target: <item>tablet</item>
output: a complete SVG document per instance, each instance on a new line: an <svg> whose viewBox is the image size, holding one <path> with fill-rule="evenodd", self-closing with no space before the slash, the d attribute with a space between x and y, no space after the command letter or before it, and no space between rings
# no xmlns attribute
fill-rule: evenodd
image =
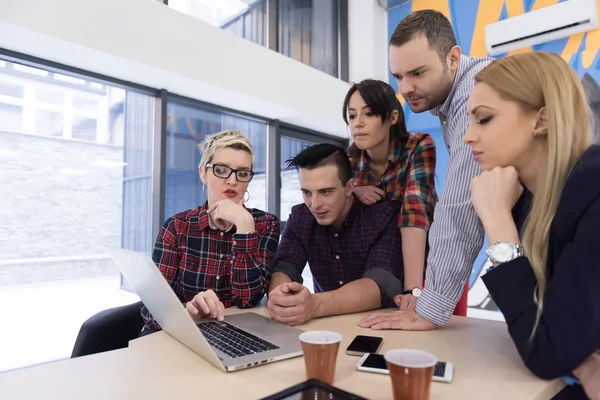
<svg viewBox="0 0 600 400"><path fill-rule="evenodd" d="M311 379L269 396L260 400L310 400L318 399L339 400L368 400L364 398L350 393L334 387L316 379Z"/></svg>

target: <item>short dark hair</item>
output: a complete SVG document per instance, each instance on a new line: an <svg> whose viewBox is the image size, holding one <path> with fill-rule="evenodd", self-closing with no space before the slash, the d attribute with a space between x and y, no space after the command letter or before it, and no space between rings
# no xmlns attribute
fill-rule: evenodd
<svg viewBox="0 0 600 400"><path fill-rule="evenodd" d="M390 39L390 46L402 46L414 38L419 35L424 35L427 39L430 46L437 51L443 62L453 46L457 45L456 37L450 21L439 11L429 9L410 13L398 24Z"/></svg>
<svg viewBox="0 0 600 400"><path fill-rule="evenodd" d="M331 165L335 165L338 170L338 176L343 186L352 178L352 170L350 161L344 149L337 145L326 143L322 143L309 146L304 149L294 157L287 160L287 164L288 168L305 169L311 170L317 168Z"/></svg>
<svg viewBox="0 0 600 400"><path fill-rule="evenodd" d="M408 141L409 135L406 126L404 114L402 107L393 88L385 82L380 80L366 79L358 83L354 83L349 90L344 100L343 107L343 119L348 126L348 109L351 96L357 91L370 109L373 114L380 117L383 123L388 121L394 111L398 111L399 115L396 123L390 127L390 136L397 142L404 144ZM353 143L349 149L349 156L352 158L358 157L360 150Z"/></svg>

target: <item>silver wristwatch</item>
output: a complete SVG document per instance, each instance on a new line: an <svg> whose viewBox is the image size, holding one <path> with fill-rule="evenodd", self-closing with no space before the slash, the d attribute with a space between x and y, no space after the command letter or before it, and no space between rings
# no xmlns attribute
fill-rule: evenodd
<svg viewBox="0 0 600 400"><path fill-rule="evenodd" d="M404 295L409 294L413 295L415 297L420 297L422 290L418 288L412 288L414 289L406 290L403 293Z"/></svg>
<svg viewBox="0 0 600 400"><path fill-rule="evenodd" d="M486 252L491 262L496 263L505 263L520 257L524 256L524 251L521 245L513 243L499 241L487 248Z"/></svg>

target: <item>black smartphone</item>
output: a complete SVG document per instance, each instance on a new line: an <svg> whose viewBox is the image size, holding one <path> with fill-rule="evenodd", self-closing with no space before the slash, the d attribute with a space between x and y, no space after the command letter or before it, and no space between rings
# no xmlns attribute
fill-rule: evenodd
<svg viewBox="0 0 600 400"><path fill-rule="evenodd" d="M382 345L383 339L384 338L372 336L357 335L351 343L346 350L346 354L354 356L361 356L367 353L377 353Z"/></svg>
<svg viewBox="0 0 600 400"><path fill-rule="evenodd" d="M370 372L382 374L389 374L386 362L383 355L377 354L366 354L357 362L357 370L366 372ZM432 379L434 381L449 383L453 380L453 364L443 361L439 361L436 365Z"/></svg>

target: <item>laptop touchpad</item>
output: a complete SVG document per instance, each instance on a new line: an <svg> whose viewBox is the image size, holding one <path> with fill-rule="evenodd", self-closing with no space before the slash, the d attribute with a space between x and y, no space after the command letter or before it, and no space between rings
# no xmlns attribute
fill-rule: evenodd
<svg viewBox="0 0 600 400"><path fill-rule="evenodd" d="M245 327L250 330L254 331L263 335L268 336L284 334L289 333L289 327L286 326L274 321L269 320L265 320L264 322L256 324L246 325Z"/></svg>

